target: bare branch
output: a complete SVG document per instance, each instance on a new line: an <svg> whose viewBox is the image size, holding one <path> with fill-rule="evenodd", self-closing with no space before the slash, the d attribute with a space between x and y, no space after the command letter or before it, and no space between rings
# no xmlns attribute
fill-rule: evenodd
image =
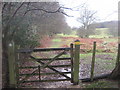
<svg viewBox="0 0 120 90"><path fill-rule="evenodd" d="M6 5L7 5L7 3L3 3L2 12L2 14L4 10Z"/></svg>
<svg viewBox="0 0 120 90"><path fill-rule="evenodd" d="M73 17L75 16L71 16L63 12L59 12L69 17Z"/></svg>
<svg viewBox="0 0 120 90"><path fill-rule="evenodd" d="M40 9L36 8L38 9L33 9L27 10L24 14L24 15L31 11L41 10L42 11L49 13L55 13L59 12L60 8L59 8L55 11L49 11L42 9Z"/></svg>
<svg viewBox="0 0 120 90"><path fill-rule="evenodd" d="M15 11L12 16L8 21L6 25L6 26L3 31L6 31L4 32L6 36L8 32L8 29L7 29L9 25L9 24L12 20L18 11L22 6L24 3L24 1Z"/></svg>
<svg viewBox="0 0 120 90"><path fill-rule="evenodd" d="M64 7L60 7L60 8L72 10L73 12L73 9L71 8Z"/></svg>
<svg viewBox="0 0 120 90"><path fill-rule="evenodd" d="M37 9L31 9L26 11L23 16L25 16L28 12L33 11L39 10L43 11L47 13L57 13L58 12L63 14L69 17L74 17L69 15L68 15L62 11L61 10L60 12L61 8L72 10L71 8L61 7L60 6L57 10L53 11L48 11L44 9L40 9L36 8Z"/></svg>
<svg viewBox="0 0 120 90"><path fill-rule="evenodd" d="M15 11L12 16L8 22L9 24L10 22L16 14L21 7L23 6L24 2L22 2L22 3Z"/></svg>

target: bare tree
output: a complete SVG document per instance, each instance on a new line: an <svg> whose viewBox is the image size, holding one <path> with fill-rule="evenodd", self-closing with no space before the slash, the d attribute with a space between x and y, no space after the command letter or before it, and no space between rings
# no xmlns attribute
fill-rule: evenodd
<svg viewBox="0 0 120 90"><path fill-rule="evenodd" d="M95 15L96 13L96 11L89 10L86 6L82 8L80 12L80 16L77 20L82 24L85 30L89 29L89 25L93 23L96 19Z"/></svg>
<svg viewBox="0 0 120 90"><path fill-rule="evenodd" d="M56 17L57 18L58 13L62 15L70 16L65 13L64 13L63 9L68 9L70 8L60 7L58 3L47 3L45 2L40 4L40 3L21 2L20 3L14 2L3 2L2 11L2 37L2 50L3 48L2 57L3 55L2 62L3 68L2 68L4 72L3 73L3 77L2 77L4 82L3 83L3 87L9 87L9 79L8 62L8 45L11 40L16 39L16 42L22 42L18 40L30 40L34 38L32 37L36 35L32 35L33 33L33 27L38 26L38 24L41 26L45 27L44 23L45 21L45 23L48 22L48 19L45 19L52 16L54 16L54 14L57 14ZM63 18L63 16L59 16L59 18ZM51 25L49 24L51 26L53 23L51 19ZM63 23L64 20L65 19L61 19ZM54 24L58 21L60 20L57 20ZM46 30L44 29L46 28L42 29L40 30ZM36 20L37 22L33 22ZM20 36L22 37L18 37L18 35ZM58 32L60 30L59 28ZM44 21L43 23L43 19ZM41 23L37 23L39 22ZM28 42L27 44L29 44ZM25 39L22 39L23 38Z"/></svg>
<svg viewBox="0 0 120 90"><path fill-rule="evenodd" d="M83 35L88 36L88 35L93 33L93 29L94 29L92 25L96 20L96 15L95 17L96 11L89 10L87 6L83 6L80 11L80 17L76 20L82 24L82 25L80 29L79 31L78 29L78 33L79 35L82 31L83 33Z"/></svg>

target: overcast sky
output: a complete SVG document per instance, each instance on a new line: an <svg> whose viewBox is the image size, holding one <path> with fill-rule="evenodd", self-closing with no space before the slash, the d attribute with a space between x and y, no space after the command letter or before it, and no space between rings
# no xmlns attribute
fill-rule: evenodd
<svg viewBox="0 0 120 90"><path fill-rule="evenodd" d="M66 7L72 8L78 6L83 5L81 4L85 3L87 4L89 9L92 10L97 11L96 16L99 20L100 21L108 21L117 20L118 18L118 4L119 0L60 0L60 3L64 5ZM75 17L66 17L66 18L68 25L70 25L72 27L79 27L80 25L76 20L76 19L79 15L80 12L76 11L72 11L68 10L65 12L68 12L66 13Z"/></svg>

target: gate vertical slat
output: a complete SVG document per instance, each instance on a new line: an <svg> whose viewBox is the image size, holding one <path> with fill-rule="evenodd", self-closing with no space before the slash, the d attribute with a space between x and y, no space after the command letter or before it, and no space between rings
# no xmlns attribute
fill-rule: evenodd
<svg viewBox="0 0 120 90"><path fill-rule="evenodd" d="M38 66L39 76L39 81L41 81L41 77L40 73L41 69L40 71L40 65Z"/></svg>
<svg viewBox="0 0 120 90"><path fill-rule="evenodd" d="M74 56L73 49L73 44L72 42L70 46L71 50L70 52L71 58L71 83L73 83L73 60Z"/></svg>

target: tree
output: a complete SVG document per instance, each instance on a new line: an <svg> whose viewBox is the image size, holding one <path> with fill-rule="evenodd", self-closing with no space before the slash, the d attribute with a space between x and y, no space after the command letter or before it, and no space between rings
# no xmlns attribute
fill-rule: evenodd
<svg viewBox="0 0 120 90"><path fill-rule="evenodd" d="M96 16L95 18L96 11L89 10L87 7L88 6L83 6L81 10L80 11L80 17L76 20L82 24L82 25L78 31L78 35L81 36L82 35L86 37L87 37L92 34L94 34L94 30L92 29L96 28L91 25L96 21ZM81 35L81 33L82 33L82 34Z"/></svg>
<svg viewBox="0 0 120 90"><path fill-rule="evenodd" d="M117 80L118 80L118 86L120 89L120 55L119 57L120 53L120 42L118 42L118 48L117 61L116 66L113 71L112 71L110 75L110 79ZM118 24L119 24L119 23L118 22ZM119 28L119 27L118 26L118 28Z"/></svg>
<svg viewBox="0 0 120 90"><path fill-rule="evenodd" d="M115 69L112 71L111 76L110 76L112 79L117 79L118 80L118 87L120 88L120 42L119 39L120 39L120 33L119 33L119 30L120 30L120 21L118 20L118 54L117 54L117 63L116 63L116 66ZM118 10L118 13L120 13L120 9ZM119 3L120 4L120 3ZM120 8L120 7L119 8ZM120 19L120 18L119 18Z"/></svg>
<svg viewBox="0 0 120 90"><path fill-rule="evenodd" d="M2 8L2 37L2 50L3 48L2 57L3 55L2 62L3 68L1 69L5 72L3 72L3 77L2 77L4 82L3 83L3 87L9 87L9 82L8 59L8 47L9 43L13 40L15 41L15 44L19 45L24 48L25 47L30 47L34 48L37 44L37 40L36 38L37 34L43 34L42 32L49 29L53 23L54 25L55 25L58 20L59 22L61 17L62 22L61 20L58 24L57 28L60 28L59 30L54 32L60 32L60 31L62 26L67 27L64 25L66 25L65 21L63 18L64 17L63 14L68 16L68 15L64 13L63 8L64 10L64 7L60 7L58 3L54 2L54 3L47 2L39 3L21 2L20 3L14 2L4 2ZM56 19L56 22L52 23L53 19L51 19L52 16L53 18L55 13L56 15L56 17L54 19ZM48 23L48 20L50 24L48 26L50 27L46 29L45 23L47 22ZM59 12L59 14L61 13L61 16L59 15L59 20L58 19L57 17ZM46 18L50 17L49 20ZM65 24L61 24L64 22ZM40 29L39 27L38 25L40 25ZM53 30L57 30L57 29L55 29ZM67 7L66 9L68 9ZM38 16L39 14L39 18ZM60 27L58 26L60 25ZM36 29L37 27L37 31ZM48 32L47 30L46 32Z"/></svg>
<svg viewBox="0 0 120 90"><path fill-rule="evenodd" d="M110 76L111 80L112 79L120 80L120 63L118 63L118 64L112 72Z"/></svg>
<svg viewBox="0 0 120 90"><path fill-rule="evenodd" d="M58 33L64 33L68 30L69 30L70 27L67 24L65 20L64 13L63 14L64 10L63 12L64 7L60 7L59 3L55 2L48 2L50 3L46 2L48 3L44 2L40 2L42 3L30 3L29 8L26 12L27 14L31 14L32 18L35 21L31 21L35 23L32 23L33 28L37 30L37 32L43 35L50 35L50 36L55 34ZM41 9L43 10L45 11L41 11ZM66 9L68 9L67 7ZM39 14L39 18L38 16Z"/></svg>
<svg viewBox="0 0 120 90"><path fill-rule="evenodd" d="M110 76L111 79L115 79L120 80L120 55L119 57L120 53L120 43L118 41L118 47L117 60L115 69L113 70Z"/></svg>

